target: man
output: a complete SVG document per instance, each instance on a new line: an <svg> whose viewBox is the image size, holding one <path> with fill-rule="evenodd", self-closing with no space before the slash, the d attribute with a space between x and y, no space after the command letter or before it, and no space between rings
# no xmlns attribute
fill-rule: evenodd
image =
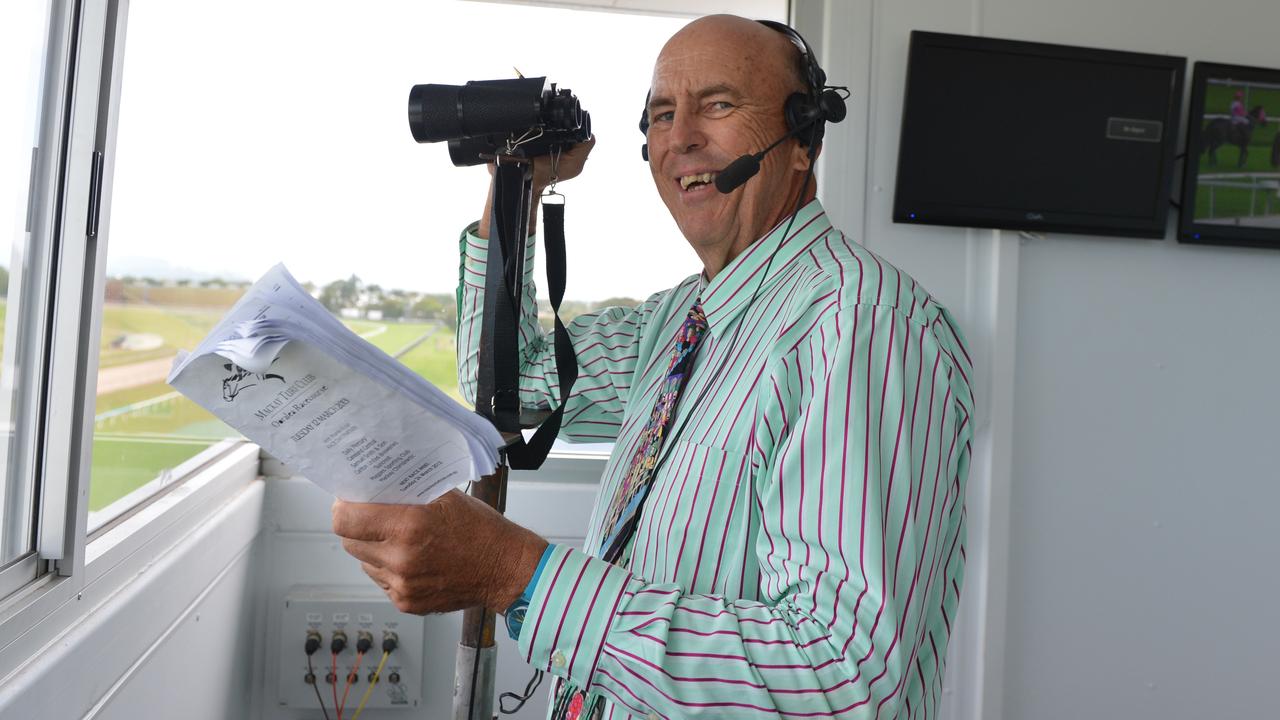
<svg viewBox="0 0 1280 720"><path fill-rule="evenodd" d="M764 158L760 174L729 195L704 182L741 154L758 151L786 132L782 108L789 94L804 90L797 48L780 32L742 18L715 16L693 21L667 42L655 66L648 108L650 169L661 196L703 264L702 272L630 309L615 308L576 319L570 329L582 374L565 413L564 436L615 440L584 550L551 545L459 492L423 508L335 504L335 532L402 610L435 613L480 604L502 611L524 596L528 611L516 633L519 650L533 665L557 676L557 716L645 717L742 716L932 717L941 697L941 669L963 575L964 497L972 413L968 360L951 316L913 280L832 228L808 181L810 150L792 139ZM487 232L483 221L465 240L459 354L465 392L473 392ZM537 329L531 304L526 308L523 395L546 408L559 394L550 344ZM614 563L604 560L632 512L639 520ZM584 145L562 163L560 179L577 174L590 147ZM636 495L619 490L638 481L653 483Z"/></svg>

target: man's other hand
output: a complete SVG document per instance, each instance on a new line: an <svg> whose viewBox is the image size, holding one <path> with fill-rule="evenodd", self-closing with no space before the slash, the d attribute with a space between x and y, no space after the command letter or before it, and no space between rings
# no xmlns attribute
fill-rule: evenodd
<svg viewBox="0 0 1280 720"><path fill-rule="evenodd" d="M532 180L533 202L529 218L528 234L532 235L536 232L537 222L537 209L542 194L551 184L553 156L545 155L534 158L534 174ZM563 182L579 175L582 171L587 158L595 144L596 140L594 135L590 140L576 145L560 156L555 174L558 182ZM476 233L479 238L487 239L489 235L492 206L492 198L493 188L491 183L484 210L479 220ZM492 163L487 166L492 177L495 167Z"/></svg>
<svg viewBox="0 0 1280 720"><path fill-rule="evenodd" d="M530 580L547 543L540 536L508 520L482 502L455 489L428 505L395 505L355 503L337 500L332 510L334 532L342 537L345 550L360 561L365 572L381 587L400 611L418 614L450 611L481 605L501 613L516 600Z"/></svg>
<svg viewBox="0 0 1280 720"><path fill-rule="evenodd" d="M556 182L562 182L577 177L582 171L588 157L595 144L596 140L594 134L589 140L575 145L560 156L556 170ZM534 174L532 185L539 194L551 184L553 156L543 156L534 159Z"/></svg>
<svg viewBox="0 0 1280 720"><path fill-rule="evenodd" d="M562 182L577 177L582 171L588 157L596 142L595 135L587 141L576 144L560 156L556 172L556 182ZM532 182L535 197L541 194L551 183L554 156L544 155L534 158L534 172ZM494 171L494 166L491 162L488 166L491 176Z"/></svg>

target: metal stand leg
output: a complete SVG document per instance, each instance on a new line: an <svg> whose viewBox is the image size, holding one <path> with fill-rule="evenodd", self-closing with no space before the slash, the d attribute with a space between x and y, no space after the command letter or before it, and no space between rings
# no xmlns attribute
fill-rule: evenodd
<svg viewBox="0 0 1280 720"><path fill-rule="evenodd" d="M491 720L494 716L494 698L497 650L495 643L495 611L482 607L473 607L464 611L462 632L456 660L453 705L453 720ZM504 457L496 472L472 484L470 494L502 512L505 508L505 494L508 477L508 470Z"/></svg>

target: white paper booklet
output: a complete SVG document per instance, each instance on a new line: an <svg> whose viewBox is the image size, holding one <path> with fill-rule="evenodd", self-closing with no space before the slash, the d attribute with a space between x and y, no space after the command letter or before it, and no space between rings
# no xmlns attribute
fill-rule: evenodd
<svg viewBox="0 0 1280 720"><path fill-rule="evenodd" d="M295 470L338 497L350 501L413 504L429 502L455 486L494 472L503 439L490 422L454 401L439 389L345 327L299 285L282 264L275 266L252 286L192 353L180 353L170 371L168 383Z"/></svg>

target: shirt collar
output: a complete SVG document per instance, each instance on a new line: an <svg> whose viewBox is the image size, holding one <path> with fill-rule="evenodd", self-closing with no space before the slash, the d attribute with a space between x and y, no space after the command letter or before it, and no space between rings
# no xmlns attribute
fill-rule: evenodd
<svg viewBox="0 0 1280 720"><path fill-rule="evenodd" d="M700 290L701 303L707 317L709 331L714 334L726 327L752 300L754 295L765 290L776 281L804 247L830 230L832 226L820 202L816 198L798 211L788 231L789 215L763 237L752 244L720 271L714 279L708 281L704 272L700 279Z"/></svg>

